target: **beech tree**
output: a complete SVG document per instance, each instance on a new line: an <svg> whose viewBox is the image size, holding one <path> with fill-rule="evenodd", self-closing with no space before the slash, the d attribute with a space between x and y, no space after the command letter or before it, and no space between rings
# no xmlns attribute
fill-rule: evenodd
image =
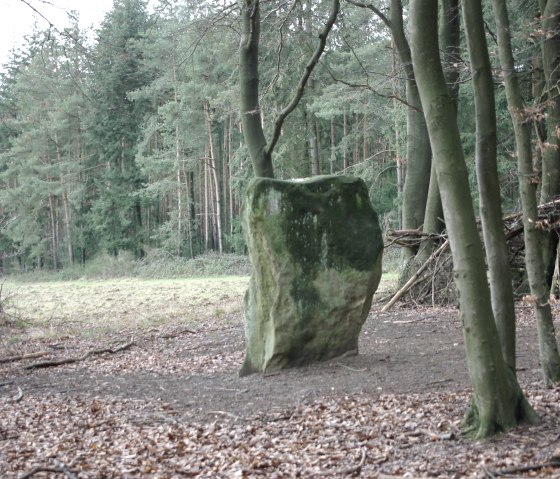
<svg viewBox="0 0 560 479"><path fill-rule="evenodd" d="M274 124L270 140L266 140L262 121L259 97L259 52L260 30L260 0L243 0L241 7L242 33L240 47L240 58L239 75L240 81L241 115L244 136L252 161L255 177L274 177L274 171L272 159L272 152L280 137L284 120L296 108L302 97L307 83L325 48L328 35L336 20L340 7L340 0L332 0L331 11L323 29L319 34L319 44L307 64L291 100L280 112Z"/></svg>
<svg viewBox="0 0 560 479"><path fill-rule="evenodd" d="M454 264L454 277L460 296L460 315L463 327L469 373L473 389L473 401L465 422L465 428L478 438L484 438L494 433L508 429L523 421L536 419L536 415L526 400L513 374L509 372L500 349L493 346L500 343L491 304L490 292L487 284L483 251L476 223L468 182L467 170L451 97L447 89L439 55L439 47L437 33L437 0L412 0L410 4L410 27L412 58L424 113L426 118L443 205Z"/></svg>
<svg viewBox="0 0 560 479"><path fill-rule="evenodd" d="M515 136L517 160L518 164L520 197L523 210L523 219L526 269L531 293L531 301L534 305L539 336L540 359L544 377L546 382L555 382L560 380L560 357L557 345L548 289L545 280L545 269L543 263L541 233L539 229L537 198L538 175L533 166L530 124L526 119L525 107L519 83L511 45L509 17L505 0L492 0L493 8L496 21L500 61L504 78L505 88Z"/></svg>
<svg viewBox="0 0 560 479"><path fill-rule="evenodd" d="M515 374L516 369L515 330L515 312L511 273L508 251L503 226L500 190L497 161L496 117L492 68L487 46L481 1L462 2L462 7L473 81L476 118L476 170L479 193L480 211L489 277L492 308L501 343L504 358L510 370Z"/></svg>

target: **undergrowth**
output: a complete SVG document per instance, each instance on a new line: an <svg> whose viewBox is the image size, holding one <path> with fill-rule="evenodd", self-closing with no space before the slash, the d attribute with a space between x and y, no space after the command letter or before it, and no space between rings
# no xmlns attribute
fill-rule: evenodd
<svg viewBox="0 0 560 479"><path fill-rule="evenodd" d="M209 253L191 259L179 258L161 252L152 253L140 260L134 259L129 253L121 253L117 256L101 255L89 261L84 265L76 265L65 268L59 271L37 270L30 272L9 274L11 278L19 282L72 281L70 280L87 279L135 278L150 279L221 276L249 276L251 268L248 257L242 255Z"/></svg>

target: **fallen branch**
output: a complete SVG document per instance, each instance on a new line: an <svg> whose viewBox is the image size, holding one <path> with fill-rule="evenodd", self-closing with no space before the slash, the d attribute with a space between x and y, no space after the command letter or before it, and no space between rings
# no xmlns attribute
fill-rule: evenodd
<svg viewBox="0 0 560 479"><path fill-rule="evenodd" d="M12 398L12 401L17 403L21 401L24 395L22 388L18 386L18 395Z"/></svg>
<svg viewBox="0 0 560 479"><path fill-rule="evenodd" d="M449 245L449 241L447 239L438 249L433 252L430 256L418 270L409 279L406 283L381 310L381 312L385 312L393 306L414 284L418 279L423 272L428 268L431 263L433 259L440 255Z"/></svg>
<svg viewBox="0 0 560 479"><path fill-rule="evenodd" d="M59 461L55 461L58 467L52 467L38 466L34 468L30 471L22 475L17 479L26 479L30 478L34 475L43 472L49 472L53 473L62 474L68 479L77 479L77 476L69 470L67 466L63 463Z"/></svg>
<svg viewBox="0 0 560 479"><path fill-rule="evenodd" d="M312 476L328 476L330 477L340 475L347 475L356 474L360 472L362 468L365 461L366 456L366 452L365 448L361 448L361 457L359 462L357 465L349 467L332 470L320 471L321 472L312 473Z"/></svg>
<svg viewBox="0 0 560 479"><path fill-rule="evenodd" d="M553 460L549 461L550 462L529 465L509 468L495 471L493 470L487 470L486 472L492 475L502 477L506 477L515 474L529 472L541 469L548 468L560 468L560 461Z"/></svg>
<svg viewBox="0 0 560 479"><path fill-rule="evenodd" d="M27 370L50 367L52 367L79 362L84 360L91 356L96 355L107 353L114 354L118 352L123 351L129 348L135 344L134 341L125 344L114 349L108 348L87 351L84 355L76 358L68 358L57 360L46 361L30 364L22 368Z"/></svg>
<svg viewBox="0 0 560 479"><path fill-rule="evenodd" d="M367 370L367 368L360 369L351 367L342 363L338 362L336 364L341 367L345 368L352 371L359 372L366 372Z"/></svg>
<svg viewBox="0 0 560 479"><path fill-rule="evenodd" d="M197 331L195 331L191 329L185 329L172 334L171 334L162 335L161 337L165 339L172 339L184 334L197 334Z"/></svg>
<svg viewBox="0 0 560 479"><path fill-rule="evenodd" d="M41 351L41 352L32 353L8 357L4 358L0 358L0 364L19 361L22 360L39 358L49 354L49 353L45 351Z"/></svg>
<svg viewBox="0 0 560 479"><path fill-rule="evenodd" d="M19 477L18 479L27 479L41 472L63 473L65 473L59 468L51 467L37 466L28 472Z"/></svg>

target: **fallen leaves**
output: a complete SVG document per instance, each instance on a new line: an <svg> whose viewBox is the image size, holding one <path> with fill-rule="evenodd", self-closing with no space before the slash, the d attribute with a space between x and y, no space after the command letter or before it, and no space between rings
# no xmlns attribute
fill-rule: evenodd
<svg viewBox="0 0 560 479"><path fill-rule="evenodd" d="M486 443L467 441L460 435L459 424L470 400L461 350L461 332L455 311L427 309L406 310L372 316L364 328L358 356L271 375L238 378L236 373L243 359L243 328L241 315L215 317L212 306L198 321L151 325L149 329L126 328L101 335L26 340L1 357L23 357L0 365L0 475L3 479L75 477L80 478L266 478L359 477L379 479L426 478L486 478L533 465L537 467L522 473L525 477L552 477L560 471L550 465L560 446L560 388L545 388L539 380L534 322L527 308L519 308L520 365L529 400L544 420L539 426L521 427ZM85 357L87 361L28 371L22 369L33 361L32 354L47 351L49 359ZM88 354L103 345L121 345L134 335L134 346L113 354Z"/></svg>
<svg viewBox="0 0 560 479"><path fill-rule="evenodd" d="M326 398L274 413L263 413L244 418L223 415L210 422L183 421L180 413L169 406L150 402L50 395L42 399L26 398L17 405L5 399L0 400L0 476L7 479L19 477L35 468L56 469L62 464L77 478L93 478L252 477L348 477L360 473L365 477L414 475L423 477L474 478L490 471L511 470L540 461L544 466L527 470L531 477L550 477L551 465L547 464L558 445L558 419L549 417L545 410L552 408L558 411L560 388L530 391L531 400L544 416L544 424L506 434L494 441L480 443L463 440L458 431L458 422L469 398L468 392L452 393L371 396L356 395ZM151 421L137 422L139 416L152 417ZM172 423L153 420L157 417L173 419Z"/></svg>

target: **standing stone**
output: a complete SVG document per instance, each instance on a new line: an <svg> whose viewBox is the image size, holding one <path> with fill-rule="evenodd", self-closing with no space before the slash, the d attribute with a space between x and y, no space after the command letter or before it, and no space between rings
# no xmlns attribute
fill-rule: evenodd
<svg viewBox="0 0 560 479"><path fill-rule="evenodd" d="M243 215L243 227L253 268L250 284L245 297L246 335L246 358L239 374L245 375L257 372L268 372L328 359L357 350L359 334L371 307L372 298L381 278L382 236L377 216L370 203L365 183L359 178L323 176L310 179L286 181L258 177L249 184Z"/></svg>

